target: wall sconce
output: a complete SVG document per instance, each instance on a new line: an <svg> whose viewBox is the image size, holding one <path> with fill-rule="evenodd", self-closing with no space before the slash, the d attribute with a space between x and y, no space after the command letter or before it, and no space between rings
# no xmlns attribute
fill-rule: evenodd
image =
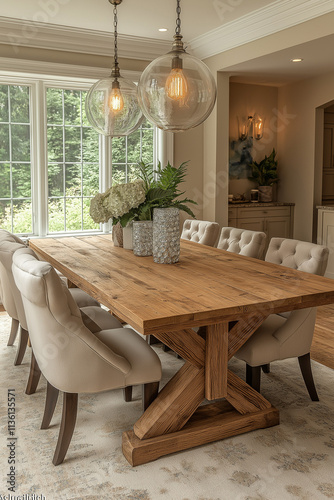
<svg viewBox="0 0 334 500"><path fill-rule="evenodd" d="M250 115L246 117L238 117L238 126L239 140L243 141L250 137L254 139L259 140L263 137L264 121L256 112L254 116Z"/></svg>

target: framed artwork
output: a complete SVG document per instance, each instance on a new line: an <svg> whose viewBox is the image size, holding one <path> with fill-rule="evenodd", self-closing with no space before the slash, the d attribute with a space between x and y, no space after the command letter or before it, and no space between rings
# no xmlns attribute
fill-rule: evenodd
<svg viewBox="0 0 334 500"><path fill-rule="evenodd" d="M251 167L249 166L253 161L251 150L253 146L253 142L252 138L248 138L244 140L234 140L230 142L229 167L229 179L247 179L251 175L252 171Z"/></svg>

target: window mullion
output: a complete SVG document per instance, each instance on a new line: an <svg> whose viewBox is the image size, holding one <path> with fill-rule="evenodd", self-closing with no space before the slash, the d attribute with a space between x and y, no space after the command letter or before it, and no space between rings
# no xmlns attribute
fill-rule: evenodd
<svg viewBox="0 0 334 500"><path fill-rule="evenodd" d="M47 157L47 140L46 117L46 107L45 88L42 80L31 86L32 94L32 105L31 109L32 113L31 120L32 134L32 153L31 157L32 165L32 192L34 193L32 203L33 203L34 225L34 234L44 237L47 233L48 194L47 171L48 166Z"/></svg>
<svg viewBox="0 0 334 500"><path fill-rule="evenodd" d="M9 153L10 175L10 188L11 210L11 232L13 232L13 216L14 218L13 209L13 174L12 170L13 166L12 161L13 161L12 156L12 133L11 112L11 97L10 86L8 86L8 114L9 126L8 124L9 130Z"/></svg>
<svg viewBox="0 0 334 500"><path fill-rule="evenodd" d="M63 145L63 186L64 190L63 194L64 194L63 200L64 220L64 231L66 232L67 228L66 211L66 198L67 194L66 189L66 160L65 141L66 137L65 136L65 107L64 102L65 98L64 93L64 88L62 91L62 107L63 125L62 129Z"/></svg>
<svg viewBox="0 0 334 500"><path fill-rule="evenodd" d="M100 192L104 192L111 186L112 180L112 141L110 137L106 137L100 134L99 138L100 144ZM110 222L102 224L103 232L107 233L110 232L111 226Z"/></svg>

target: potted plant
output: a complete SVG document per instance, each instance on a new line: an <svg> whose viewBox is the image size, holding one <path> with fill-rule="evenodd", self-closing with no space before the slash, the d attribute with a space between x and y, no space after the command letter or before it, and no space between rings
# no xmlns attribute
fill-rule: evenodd
<svg viewBox="0 0 334 500"><path fill-rule="evenodd" d="M253 161L250 165L252 169L252 174L248 179L258 183L259 195L259 201L266 202L272 201L272 186L279 181L278 176L277 167L278 163L276 159L276 152L274 148L269 156L265 156L260 162Z"/></svg>
<svg viewBox="0 0 334 500"><path fill-rule="evenodd" d="M153 212L155 208L162 208L173 207L185 211L194 218L195 216L187 204L196 202L187 198L180 198L184 193L179 190L179 184L183 182L186 174L187 166L187 162L182 163L179 167L174 167L169 163L163 168L159 162L156 170L153 170L151 165L141 162L139 165L139 179L133 182L115 185L110 188L104 193L99 193L91 200L90 211L90 215L96 223L107 222L111 218L113 226L119 225L123 228L129 227L133 221L153 221Z"/></svg>

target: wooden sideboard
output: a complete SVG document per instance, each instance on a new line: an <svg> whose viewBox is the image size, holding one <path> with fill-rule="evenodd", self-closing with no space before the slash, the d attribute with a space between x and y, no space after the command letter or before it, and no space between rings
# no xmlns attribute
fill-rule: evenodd
<svg viewBox="0 0 334 500"><path fill-rule="evenodd" d="M276 237L293 238L294 207L294 203L285 203L273 202L271 203L255 203L233 204L229 204L228 221L229 226L246 229L265 232L267 236L267 247L272 237Z"/></svg>

